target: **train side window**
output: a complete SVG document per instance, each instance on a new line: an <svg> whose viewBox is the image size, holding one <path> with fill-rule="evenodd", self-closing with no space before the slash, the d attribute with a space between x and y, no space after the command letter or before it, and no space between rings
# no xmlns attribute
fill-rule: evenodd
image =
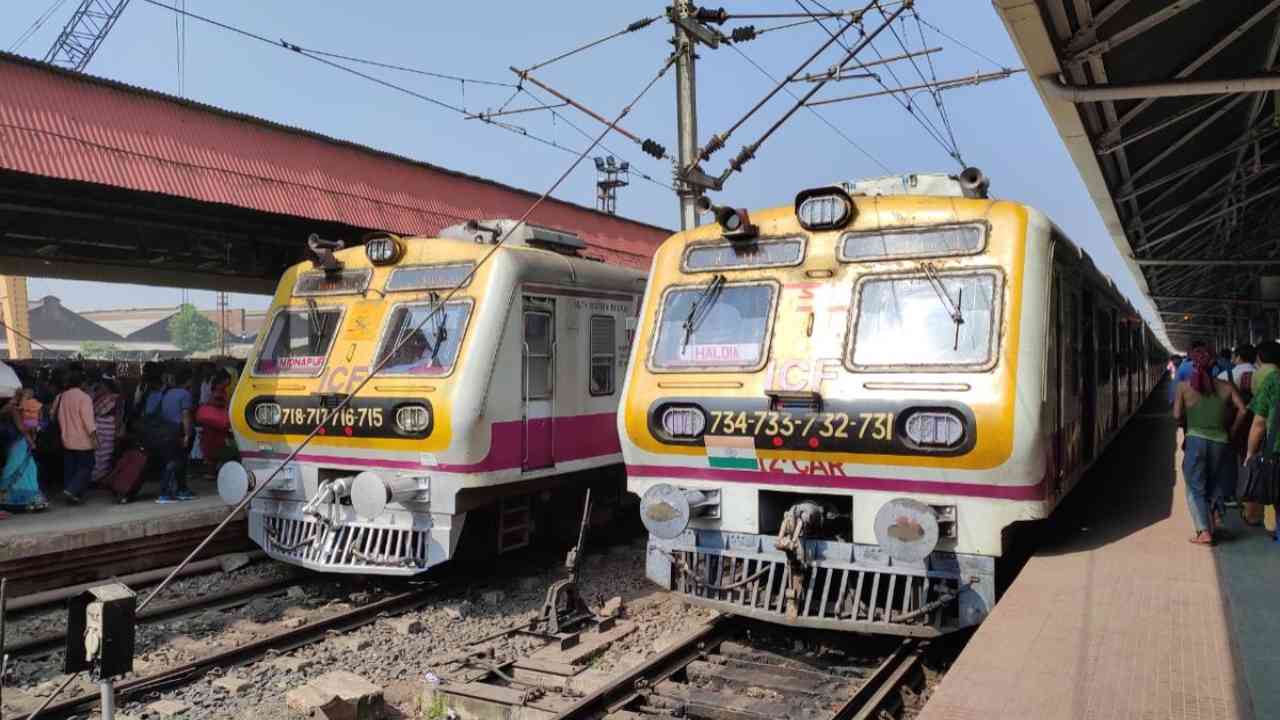
<svg viewBox="0 0 1280 720"><path fill-rule="evenodd" d="M1112 365L1114 361L1113 348L1114 329L1108 312L1104 310L1099 310L1096 315L1095 324L1098 344L1097 355L1098 381L1100 385L1110 383L1112 378Z"/></svg>
<svg viewBox="0 0 1280 720"><path fill-rule="evenodd" d="M1072 396L1079 395L1082 387L1085 366L1080 360L1083 349L1081 344L1080 325L1080 297L1079 293L1072 291L1069 296L1068 308L1069 316L1068 320L1069 324L1070 339L1072 351L1071 356L1073 381L1071 385Z"/></svg>
<svg viewBox="0 0 1280 720"><path fill-rule="evenodd" d="M589 348L589 393L594 396L604 396L611 395L615 392L616 322L614 317L608 316L592 315L590 323Z"/></svg>
<svg viewBox="0 0 1280 720"><path fill-rule="evenodd" d="M526 390L528 399L546 399L552 396L554 381L552 375L552 352L553 338L552 315L544 312L528 311L524 315L525 332L524 341L526 346L527 384Z"/></svg>

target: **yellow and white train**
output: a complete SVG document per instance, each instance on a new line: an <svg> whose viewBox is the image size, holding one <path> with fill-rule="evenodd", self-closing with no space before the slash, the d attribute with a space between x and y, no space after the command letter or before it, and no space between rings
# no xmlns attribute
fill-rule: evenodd
<svg viewBox="0 0 1280 720"><path fill-rule="evenodd" d="M481 514L491 544L504 551L527 543L542 503L551 511L567 478L577 493L589 483L612 484L623 495L619 442L613 427L644 273L583 257L584 242L570 233L503 219L448 228L432 238L382 236L293 267L284 274L229 413L243 460L220 469L219 493L233 505L264 483L317 425L320 431L249 505L249 534L275 559L323 571L406 575L420 572L453 557L467 516ZM344 400L379 366L376 376L339 411ZM509 237L487 262L479 264L503 235ZM571 473L597 471L588 479Z"/></svg>
<svg viewBox="0 0 1280 720"><path fill-rule="evenodd" d="M630 490L642 496L641 517L649 532L647 577L694 603L777 622L825 629L930 636L979 623L995 602L995 566L1005 529L1015 522L1046 518L1145 398L1162 371L1161 348L1142 320L1084 253L1039 211L1019 203L986 199L986 180L972 168L959 176L908 175L801 191L793 206L753 212L714 207L718 222L672 236L655 254L618 418Z"/></svg>

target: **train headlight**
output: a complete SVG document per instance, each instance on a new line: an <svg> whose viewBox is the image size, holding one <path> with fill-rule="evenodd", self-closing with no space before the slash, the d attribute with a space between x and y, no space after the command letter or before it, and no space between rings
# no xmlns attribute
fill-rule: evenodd
<svg viewBox="0 0 1280 720"><path fill-rule="evenodd" d="M674 406L664 410L661 417L661 423L663 430L672 438L696 438L701 436L705 430L706 424L706 417L700 408L689 406Z"/></svg>
<svg viewBox="0 0 1280 720"><path fill-rule="evenodd" d="M217 487L220 498L229 506L236 506L250 493L255 489L257 482L255 474L236 461L230 461L223 464L217 475Z"/></svg>
<svg viewBox="0 0 1280 720"><path fill-rule="evenodd" d="M905 418L903 431L909 440L916 445L922 447L944 448L958 446L964 439L964 422L959 416L947 411L914 411Z"/></svg>
<svg viewBox="0 0 1280 720"><path fill-rule="evenodd" d="M366 240L365 249L367 258L373 265L383 265L392 264L398 261L403 253L403 246L396 238L389 236L382 236Z"/></svg>
<svg viewBox="0 0 1280 720"><path fill-rule="evenodd" d="M937 515L934 509L924 503L908 498L896 498L886 503L877 511L874 522L874 530L877 541L893 560L904 563L918 563L930 555L937 545L939 537L939 527Z"/></svg>
<svg viewBox="0 0 1280 720"><path fill-rule="evenodd" d="M840 188L828 187L805 190L797 195L795 206L795 214L801 226L808 230L826 230L844 227L853 218L854 206L850 198Z"/></svg>
<svg viewBox="0 0 1280 720"><path fill-rule="evenodd" d="M257 425L264 427L272 427L279 426L282 421L282 410L280 404L273 402L265 402L257 405L254 409L254 420Z"/></svg>
<svg viewBox="0 0 1280 720"><path fill-rule="evenodd" d="M396 410L395 417L396 426L403 434L418 434L426 431L430 424L431 417L428 408L422 405L405 405Z"/></svg>

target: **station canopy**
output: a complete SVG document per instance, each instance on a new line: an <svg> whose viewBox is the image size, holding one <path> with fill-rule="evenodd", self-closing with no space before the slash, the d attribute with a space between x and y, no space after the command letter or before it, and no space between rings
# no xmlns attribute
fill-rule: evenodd
<svg viewBox="0 0 1280 720"><path fill-rule="evenodd" d="M1275 309L1280 303L1280 234L1272 230L1280 201L1280 110L1274 90L1280 88L1280 75L1275 68L1280 47L1280 0L995 0L995 5L1117 248L1160 313L1168 340L1177 348L1198 336L1221 344L1249 337L1277 336Z"/></svg>

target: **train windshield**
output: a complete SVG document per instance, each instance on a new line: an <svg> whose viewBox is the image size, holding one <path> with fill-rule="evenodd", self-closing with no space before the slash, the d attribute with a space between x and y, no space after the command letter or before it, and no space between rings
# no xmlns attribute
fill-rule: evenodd
<svg viewBox="0 0 1280 720"><path fill-rule="evenodd" d="M284 310L277 314L271 325L254 368L255 374L263 375L284 374L298 374L309 375L318 373L323 367L341 319L341 311L336 308L318 308L312 303L309 307Z"/></svg>
<svg viewBox="0 0 1280 720"><path fill-rule="evenodd" d="M654 367L676 369L734 368L741 369L758 367L762 362L775 288L769 284L749 284L725 285L723 275L716 275L705 286L683 287L669 291L664 302L651 361Z"/></svg>
<svg viewBox="0 0 1280 720"><path fill-rule="evenodd" d="M959 275L939 274L922 277L873 277L863 281L859 292L856 325L850 357L852 364L861 369L903 370L918 366L965 366L978 370L989 366L995 356L998 277L992 273Z"/></svg>
<svg viewBox="0 0 1280 720"><path fill-rule="evenodd" d="M438 376L449 374L455 364L464 335L471 308L470 302L452 302L433 312L434 302L399 306L393 312L379 350L377 364L382 367L380 374ZM391 359L382 365L390 354Z"/></svg>

